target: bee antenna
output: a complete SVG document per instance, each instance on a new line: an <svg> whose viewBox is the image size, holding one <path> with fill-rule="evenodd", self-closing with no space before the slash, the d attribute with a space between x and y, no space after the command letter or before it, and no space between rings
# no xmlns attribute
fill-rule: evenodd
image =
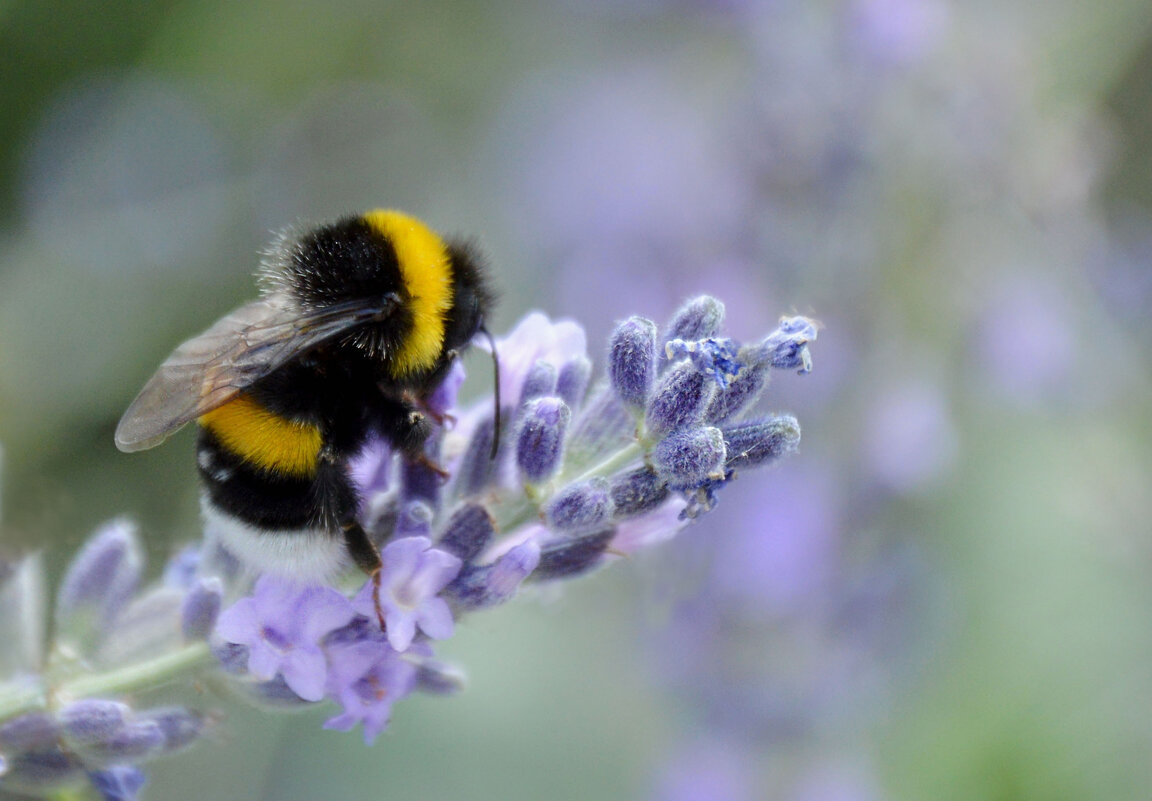
<svg viewBox="0 0 1152 801"><path fill-rule="evenodd" d="M486 337L490 345L494 369L494 415L493 436L490 456L490 460L495 460L499 446L501 431L501 401L499 360L495 341L492 335L482 323L477 331Z"/></svg>

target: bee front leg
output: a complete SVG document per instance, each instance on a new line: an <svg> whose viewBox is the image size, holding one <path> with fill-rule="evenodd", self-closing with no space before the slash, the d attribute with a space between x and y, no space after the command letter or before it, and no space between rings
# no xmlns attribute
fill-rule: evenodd
<svg viewBox="0 0 1152 801"><path fill-rule="evenodd" d="M372 598L375 611L381 630L386 630L386 624L380 598L382 563L380 553L360 524L356 520L343 523L342 527L345 543L349 553L356 565L370 576L373 586Z"/></svg>

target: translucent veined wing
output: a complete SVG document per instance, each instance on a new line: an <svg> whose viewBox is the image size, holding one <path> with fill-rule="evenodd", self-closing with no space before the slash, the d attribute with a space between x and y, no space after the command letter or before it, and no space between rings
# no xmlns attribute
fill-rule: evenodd
<svg viewBox="0 0 1152 801"><path fill-rule="evenodd" d="M301 312L286 296L277 293L240 307L197 336L180 345L157 370L121 418L114 436L117 447L125 453L151 448L190 421L226 403L239 392L301 354L357 326L387 318L399 301L395 296L347 302L310 313Z"/></svg>

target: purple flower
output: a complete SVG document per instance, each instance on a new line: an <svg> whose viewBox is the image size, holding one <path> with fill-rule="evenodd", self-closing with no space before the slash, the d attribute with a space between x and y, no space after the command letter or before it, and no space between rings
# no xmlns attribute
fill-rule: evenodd
<svg viewBox="0 0 1152 801"><path fill-rule="evenodd" d="M352 605L340 592L328 587L302 587L265 574L257 581L252 596L240 600L222 613L216 627L217 634L227 642L245 645L249 648L248 669L255 677L267 680L280 674L290 689L305 700L318 701L324 697L327 668L320 641L326 634L347 624L354 616Z"/></svg>
<svg viewBox="0 0 1152 801"><path fill-rule="evenodd" d="M347 731L362 723L365 742L369 745L387 726L393 704L412 691L415 685L418 669L389 646L383 639L370 638L331 650L331 667L328 680L328 694L343 707L343 712L324 722L324 729Z"/></svg>
<svg viewBox="0 0 1152 801"><path fill-rule="evenodd" d="M128 604L136 590L143 567L143 558L136 525L125 519L116 519L106 524L95 532L72 561L62 581L57 595L56 616L59 629L83 642L91 640L94 632L104 632Z"/></svg>
<svg viewBox="0 0 1152 801"><path fill-rule="evenodd" d="M137 797L145 782L145 774L138 768L131 765L115 765L102 770L88 772L88 777L94 787L105 801L131 801Z"/></svg>
<svg viewBox="0 0 1152 801"><path fill-rule="evenodd" d="M431 547L431 541L425 537L405 537L391 542L381 551L382 566L379 575L379 604L384 616L388 641L396 651L403 652L412 644L418 626L429 638L442 639L451 636L455 627L448 604L436 595L459 573L462 563L459 558L445 551ZM354 609L372 619L376 618L374 580L368 580L353 602Z"/></svg>

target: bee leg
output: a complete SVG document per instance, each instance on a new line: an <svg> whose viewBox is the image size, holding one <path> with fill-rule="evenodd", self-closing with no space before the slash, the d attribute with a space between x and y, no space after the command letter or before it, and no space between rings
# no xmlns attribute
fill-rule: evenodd
<svg viewBox="0 0 1152 801"><path fill-rule="evenodd" d="M373 586L372 598L378 622L382 630L387 629L380 599L381 583L381 571L382 565L380 553L360 524L355 519L341 525L346 546L350 555L357 566L370 576Z"/></svg>
<svg viewBox="0 0 1152 801"><path fill-rule="evenodd" d="M422 451L409 457L411 462L424 468L437 475L441 481L446 481L450 478L451 473L438 464L426 453Z"/></svg>

